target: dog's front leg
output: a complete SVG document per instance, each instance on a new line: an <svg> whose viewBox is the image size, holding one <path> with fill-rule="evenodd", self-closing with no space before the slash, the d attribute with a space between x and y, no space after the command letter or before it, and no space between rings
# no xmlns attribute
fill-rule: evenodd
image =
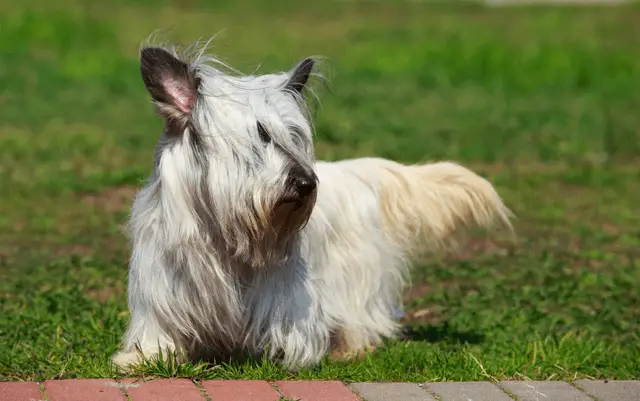
<svg viewBox="0 0 640 401"><path fill-rule="evenodd" d="M114 355L112 360L118 369L127 371L144 360L156 358L161 354L165 361L172 357L176 352L176 346L174 342L163 330L155 317L143 308L138 308L133 311L129 327L124 337L121 349Z"/></svg>
<svg viewBox="0 0 640 401"><path fill-rule="evenodd" d="M273 269L259 279L250 301L252 318L247 330L251 348L258 352L266 351L269 358L279 360L287 369L296 370L316 364L327 354L330 342L330 332L329 323L321 308L319 295L311 277L306 272L306 266L293 266L289 265Z"/></svg>
<svg viewBox="0 0 640 401"><path fill-rule="evenodd" d="M172 282L168 275L169 270L164 264L162 259L153 257L157 253L150 241L136 243L130 263L128 290L128 301L131 317L128 328L123 338L121 348L114 356L112 360L119 369L126 370L133 365L139 364L142 360L154 358L161 354L164 359L170 358L175 351L179 351L174 339L167 329L167 323L176 320L176 316L171 317L171 292L166 283Z"/></svg>
<svg viewBox="0 0 640 401"><path fill-rule="evenodd" d="M300 311L295 311L294 323L290 327L284 334L281 344L282 357L281 362L287 368L294 371L303 368L312 366L318 363L328 353L330 342L330 331L323 315L318 308L313 307L301 316Z"/></svg>

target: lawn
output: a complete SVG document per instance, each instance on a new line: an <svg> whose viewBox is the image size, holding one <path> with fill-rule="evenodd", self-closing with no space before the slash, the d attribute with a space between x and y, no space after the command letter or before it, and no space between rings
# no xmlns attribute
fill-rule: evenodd
<svg viewBox="0 0 640 401"><path fill-rule="evenodd" d="M188 42L218 34L211 49L242 72L284 70L309 54L327 56L330 86L318 92L322 103L315 111L317 157L327 160L374 154L406 162L453 159L490 178L515 214L516 239L475 237L460 254L416 262L413 288L406 292L406 338L392 341L360 363L327 363L292 376L267 360L221 366L148 364L136 375L217 378L333 378L345 380L446 380L640 378L640 52L640 7L531 8L491 9L455 2L448 5L403 1L182 1L114 0L106 6L78 0L50 2L0 0L0 189L0 380L116 376L108 363L128 322L126 292L128 241L122 231L136 189L150 172L155 141L161 130L140 78L137 57L140 41L159 28L173 39Z"/></svg>

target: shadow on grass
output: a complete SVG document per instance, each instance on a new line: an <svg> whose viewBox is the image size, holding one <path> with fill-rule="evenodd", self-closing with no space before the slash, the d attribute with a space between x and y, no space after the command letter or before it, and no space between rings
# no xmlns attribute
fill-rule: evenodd
<svg viewBox="0 0 640 401"><path fill-rule="evenodd" d="M450 326L447 321L439 325L415 325L407 324L403 330L403 339L413 341L422 341L432 343L461 344L479 344L484 342L484 334L471 331L459 331Z"/></svg>

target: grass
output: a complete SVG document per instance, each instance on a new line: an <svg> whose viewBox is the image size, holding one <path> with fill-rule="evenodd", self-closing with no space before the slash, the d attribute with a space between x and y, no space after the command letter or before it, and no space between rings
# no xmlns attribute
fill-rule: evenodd
<svg viewBox="0 0 640 401"><path fill-rule="evenodd" d="M0 188L0 380L116 376L109 363L127 323L126 288L128 245L122 230L135 190L150 171L154 143L162 127L152 110L140 78L136 56L140 41L157 28L169 29L175 39L188 42L220 32L213 46L217 53L241 71L288 69L304 56L322 53L331 61L331 90L321 92L322 106L316 112L317 156L330 159L374 154L407 162L447 158L462 162L491 179L516 215L517 244L479 236L461 254L416 263L413 289L407 291L407 339L391 342L361 363L330 363L291 375L266 360L220 366L149 363L137 372L138 376L276 379L295 377L352 380L439 380L640 378L640 217L637 206L640 202L640 54L639 6L614 7L489 9L465 3L443 5L401 1L353 2L234 1L216 2L193 1L115 1L103 6L77 0L12 2L0 0L0 111Z"/></svg>

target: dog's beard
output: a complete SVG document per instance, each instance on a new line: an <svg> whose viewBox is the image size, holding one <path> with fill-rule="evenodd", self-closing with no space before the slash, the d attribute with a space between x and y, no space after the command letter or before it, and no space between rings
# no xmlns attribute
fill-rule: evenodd
<svg viewBox="0 0 640 401"><path fill-rule="evenodd" d="M263 236L259 241L259 245L256 249L260 250L259 254L255 254L253 259L250 264L256 268L274 264L280 264L285 262L290 255L297 234L305 227L309 220L316 200L317 194L316 191L304 198L290 199L284 199L280 201L273 207L269 220L268 225L263 232Z"/></svg>
<svg viewBox="0 0 640 401"><path fill-rule="evenodd" d="M268 204L253 205L253 207L236 207L232 213L216 213L212 211L209 215L216 217L219 234L215 236L222 242L213 242L214 246L223 246L222 253L252 269L259 269L284 263L291 255L297 239L297 235L307 224L311 216L316 200L317 194L315 190L314 192L305 197L283 196L278 200Z"/></svg>
<svg viewBox="0 0 640 401"><path fill-rule="evenodd" d="M302 230L307 223L311 215L312 210L316 200L317 192L315 191L305 198L295 199L287 199L280 202L275 207L271 218L276 237L285 240L292 235Z"/></svg>

